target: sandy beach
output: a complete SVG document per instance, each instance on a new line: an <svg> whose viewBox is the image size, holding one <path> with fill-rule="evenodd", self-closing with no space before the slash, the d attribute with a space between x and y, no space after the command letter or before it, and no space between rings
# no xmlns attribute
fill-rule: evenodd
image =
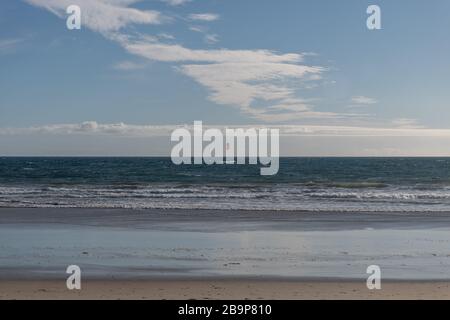
<svg viewBox="0 0 450 320"><path fill-rule="evenodd" d="M428 281L418 282L390 282L384 283L381 290L369 291L364 283L352 281L301 281L291 280L287 281L265 280L175 280L119 281L86 281L80 291L68 291L62 281L0 281L0 299L63 299L78 300L76 299L125 300L129 299L138 300L186 300L190 299L203 300L296 300L312 300L337 299L352 300L369 299L373 300L384 299L450 299L450 282L432 282Z"/></svg>
<svg viewBox="0 0 450 320"><path fill-rule="evenodd" d="M195 210L51 209L5 209L0 209L0 299L332 299L450 299L450 252L449 247L450 213L415 214L399 213L326 213ZM82 271L82 291L68 291L65 285L68 265L78 265ZM382 290L371 291L366 288L366 270L369 265L379 265L382 271Z"/></svg>

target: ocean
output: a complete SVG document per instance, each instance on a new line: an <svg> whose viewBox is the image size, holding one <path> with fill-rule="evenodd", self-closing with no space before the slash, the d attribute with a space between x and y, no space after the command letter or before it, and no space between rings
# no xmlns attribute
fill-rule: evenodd
<svg viewBox="0 0 450 320"><path fill-rule="evenodd" d="M280 172L274 176L261 176L257 165L229 165L199 166L191 165L175 166L169 158L70 158L2 157L0 161L0 207L19 208L27 207L98 208L122 208L143 209L147 208L180 209L260 210L358 212L427 212L450 211L450 158L280 158Z"/></svg>

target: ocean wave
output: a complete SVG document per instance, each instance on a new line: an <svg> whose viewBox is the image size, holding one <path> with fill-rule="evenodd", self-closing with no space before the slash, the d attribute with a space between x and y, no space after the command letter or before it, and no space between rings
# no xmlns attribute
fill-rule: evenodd
<svg viewBox="0 0 450 320"><path fill-rule="evenodd" d="M314 187L345 188L351 189L372 188L385 188L389 186L389 184L380 182L363 182L359 181L351 182L330 182L326 181L316 182L318 181L312 182L313 181L305 183L306 186Z"/></svg>
<svg viewBox="0 0 450 320"><path fill-rule="evenodd" d="M158 185L136 186L132 188L106 185L102 186L79 185L71 186L0 186L0 207L68 207L91 208L128 208L143 209L147 208L170 209L210 209L233 210L290 210L313 211L450 211L450 189L446 188L427 190L410 188L386 187L375 189L351 189L335 187L321 188L302 185L281 184L271 185L253 185L249 184L244 188L237 188L225 185Z"/></svg>
<svg viewBox="0 0 450 320"><path fill-rule="evenodd" d="M358 199L362 200L366 199L391 200L435 200L450 199L450 192L420 192L412 193L410 190L402 192L395 191L389 192L326 192L328 191L311 193L310 196L316 198L339 199Z"/></svg>

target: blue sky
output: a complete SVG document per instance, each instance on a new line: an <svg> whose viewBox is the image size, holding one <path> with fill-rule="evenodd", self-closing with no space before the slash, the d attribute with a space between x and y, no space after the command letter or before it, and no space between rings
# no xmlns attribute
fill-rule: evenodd
<svg viewBox="0 0 450 320"><path fill-rule="evenodd" d="M345 127L364 128L399 129L395 136L405 136L404 129L414 136L446 136L450 121L448 80L450 72L448 31L450 27L450 1L434 0L432 7L425 1L373 1L351 0L344 1L254 0L158 0L144 1L122 0L20 0L0 2L0 127L11 132L12 128L58 128L65 123L93 129L84 122L108 125L120 123L132 126L157 125L177 125L200 120L212 125L253 125ZM71 4L78 4L82 10L82 30L67 30L65 8ZM366 26L368 4L379 4L382 15L382 30L368 30ZM4 149L13 144L2 138ZM442 144L436 143L436 150L442 149ZM396 145L383 150L395 150Z"/></svg>

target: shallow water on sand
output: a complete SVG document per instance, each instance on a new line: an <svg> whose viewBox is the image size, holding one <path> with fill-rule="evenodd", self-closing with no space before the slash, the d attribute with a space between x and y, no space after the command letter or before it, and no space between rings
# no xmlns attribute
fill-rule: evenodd
<svg viewBox="0 0 450 320"><path fill-rule="evenodd" d="M182 216L190 214L180 212L172 218L158 219L157 215L125 211L121 215L129 213L128 219L116 219L112 224L103 223L104 215L94 211L69 210L71 218L59 219L45 211L14 209L7 219L0 219L0 278L66 278L65 271L68 265L80 265L84 276L94 278L127 278L195 277L333 278L362 279L367 277L366 270L369 265L380 265L383 279L450 279L450 215L441 216L438 228L433 221L433 217L429 217L428 222L413 216L405 223L407 219L385 220L385 225L356 213L352 214L355 218L333 219L332 215L314 214L299 220L295 217L302 214L285 216L274 213L265 220L272 220L270 224L251 218L236 216L232 222L224 212L218 212L213 220L201 219L182 222ZM0 212L0 218L7 215L4 210Z"/></svg>

